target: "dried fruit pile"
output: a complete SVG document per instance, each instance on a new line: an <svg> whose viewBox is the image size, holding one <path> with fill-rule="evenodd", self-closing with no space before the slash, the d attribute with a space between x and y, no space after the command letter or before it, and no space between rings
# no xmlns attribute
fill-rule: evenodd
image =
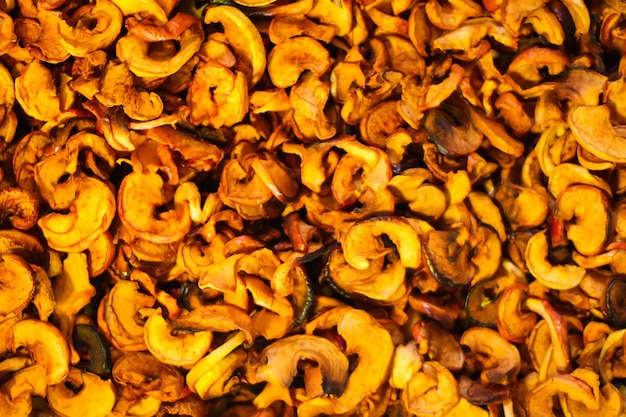
<svg viewBox="0 0 626 417"><path fill-rule="evenodd" d="M222 0L206 5L190 0L0 0L0 415L21 417L276 416L621 416L624 402L621 382L626 376L626 211L626 6L619 0L593 1L590 10L582 0L308 0Z"/></svg>

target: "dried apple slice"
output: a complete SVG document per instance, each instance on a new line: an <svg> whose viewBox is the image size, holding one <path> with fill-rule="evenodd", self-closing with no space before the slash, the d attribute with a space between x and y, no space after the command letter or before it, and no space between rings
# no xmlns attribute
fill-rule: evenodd
<svg viewBox="0 0 626 417"><path fill-rule="evenodd" d="M63 382L69 373L70 353L67 341L61 331L51 323L33 319L25 319L16 323L12 328L11 343L12 352L17 352L18 349L23 348L29 353L37 364L45 368L45 380L47 385L54 385Z"/></svg>
<svg viewBox="0 0 626 417"><path fill-rule="evenodd" d="M38 219L38 223L50 247L56 250L77 252L87 249L110 225L115 215L115 198L109 186L102 181L92 177L85 177L76 178L77 188L77 194L71 205L67 214L57 213L51 213Z"/></svg>
<svg viewBox="0 0 626 417"><path fill-rule="evenodd" d="M380 216L358 222L349 228L342 239L342 246L346 262L356 269L363 270L369 267L371 260L385 255L393 249L386 247L381 238L384 234L394 243L403 265L407 268L417 268L421 265L420 252L421 244L416 232L407 221L400 217Z"/></svg>
<svg viewBox="0 0 626 417"><path fill-rule="evenodd" d="M526 412L530 415L537 415L554 416L552 409L552 397L558 394L563 394L583 403L588 410L598 410L599 406L599 398L595 397L590 386L585 381L568 374L558 374L540 383L533 389L530 392L526 398Z"/></svg>
<svg viewBox="0 0 626 417"><path fill-rule="evenodd" d="M483 139L482 133L475 128L473 124L469 123L469 116L465 108L455 107L449 106L448 112L441 108L437 108L427 111L423 123L424 128L431 140L437 145L437 149L444 155L459 156L467 155L477 150Z"/></svg>
<svg viewBox="0 0 626 417"><path fill-rule="evenodd" d="M196 363L209 351L213 338L212 332L206 331L191 333L184 333L172 334L172 329L171 324L167 322L161 313L161 309L157 309L147 320L144 327L144 339L147 348L157 359L166 364L178 366L185 368L190 368Z"/></svg>
<svg viewBox="0 0 626 417"><path fill-rule="evenodd" d="M527 309L541 316L548 326L552 347L552 359L558 371L565 372L571 370L570 348L567 325L564 318L552 307L548 301L534 297L528 297L524 304Z"/></svg>
<svg viewBox="0 0 626 417"><path fill-rule="evenodd" d="M511 342L518 343L522 343L535 326L537 320L537 316L530 312L523 312L524 299L528 296L528 286L524 284L516 283L505 289L499 300L497 316L497 327L500 334L506 339Z"/></svg>
<svg viewBox="0 0 626 417"><path fill-rule="evenodd" d="M606 192L607 196L612 196L613 192L607 181L596 175L590 173L588 169L580 165L569 163L560 163L554 167L549 176L548 181L548 189L555 198L559 196L565 189L572 185L579 184L584 184L596 187Z"/></svg>
<svg viewBox="0 0 626 417"><path fill-rule="evenodd" d="M513 384L521 368L521 360L519 351L515 346L507 341L498 333L492 329L477 327L472 327L464 332L460 340L461 344L468 347L471 352L466 358L466 367L469 367L476 371L480 370L480 382L484 385L494 384L505 385Z"/></svg>
<svg viewBox="0 0 626 417"><path fill-rule="evenodd" d="M24 110L29 116L39 120L47 121L53 119L61 113L61 102L57 94L58 93L52 72L38 60L35 60L27 65L20 75L15 81L15 97Z"/></svg>
<svg viewBox="0 0 626 417"><path fill-rule="evenodd" d="M185 13L179 12L164 24L159 27L153 24L147 23L147 19L142 21L138 21L134 18L127 19L125 25L129 33L146 41L153 42L172 40L178 39L182 32L198 22L198 18Z"/></svg>
<svg viewBox="0 0 626 417"><path fill-rule="evenodd" d="M548 198L541 188L525 187L515 184L508 180L504 180L499 186L494 196L495 200L499 202L503 213L514 230L521 228L536 227L542 224L546 219L548 215Z"/></svg>
<svg viewBox="0 0 626 417"><path fill-rule="evenodd" d="M393 342L389 333L379 322L366 311L357 309L350 309L341 311L341 307L337 319L337 332L346 342L346 355L358 355L358 366L350 373L343 393L337 394L338 398L334 402L334 411L338 414L345 413L357 406L362 398L374 394L389 378L394 348ZM307 326L305 331L309 332L312 326ZM332 317L326 324L334 323ZM329 315L334 315L331 309ZM375 344L370 342L376 340Z"/></svg>
<svg viewBox="0 0 626 417"><path fill-rule="evenodd" d="M104 417L109 416L116 402L116 392L112 380L103 380L97 375L90 372L85 372L75 368L71 368L64 382L54 385L48 387L46 397L51 408L57 414L62 417Z"/></svg>
<svg viewBox="0 0 626 417"><path fill-rule="evenodd" d="M311 71L319 77L325 73L331 67L331 61L328 50L319 42L313 38L306 36L301 37L291 38L285 40L273 48L268 57L268 73L274 85L280 88L285 88L293 86L298 80L301 74L306 70Z"/></svg>
<svg viewBox="0 0 626 417"><path fill-rule="evenodd" d="M197 67L188 89L187 96L187 101L190 107L190 119L193 123L212 127L217 129L223 126L229 127L243 120L248 110L248 89L246 80L243 72L239 71L234 72L217 61L210 60Z"/></svg>
<svg viewBox="0 0 626 417"><path fill-rule="evenodd" d="M414 374L409 381L402 393L401 399L405 409L416 414L421 416L432 415L445 415L455 407L460 399L460 394L459 385L454 376L447 368L435 361L426 361L423 365L422 370Z"/></svg>
<svg viewBox="0 0 626 417"><path fill-rule="evenodd" d="M228 381L239 368L245 365L248 355L244 349L238 348L224 357L200 377L195 383L194 388L200 398L204 400L221 397L225 395L230 391L233 383ZM239 379L235 376L234 380Z"/></svg>
<svg viewBox="0 0 626 417"><path fill-rule="evenodd" d="M155 243L169 243L179 240L189 231L191 224L188 201L184 201L185 196L174 194L174 208L156 215L157 208L167 203L164 188L164 181L156 172L146 173L134 172L124 177L118 189L118 211L121 222L134 230L143 238Z"/></svg>
<svg viewBox="0 0 626 417"><path fill-rule="evenodd" d="M246 341L246 336L244 332L239 331L229 338L222 344L214 349L195 364L186 375L186 383L192 392L198 392L196 386L207 374L211 374L211 370L217 367L221 361L238 348L242 344Z"/></svg>
<svg viewBox="0 0 626 417"><path fill-rule="evenodd" d="M343 393L348 374L348 360L345 354L334 344L328 340L319 336L309 335L293 335L278 340L269 345L261 354L262 361L260 366L254 371L259 381L268 381L263 391L252 400L258 408L265 408L276 400L281 400L288 404L294 403L288 390L297 371L298 362L303 359L314 360L322 370L322 387L325 393L339 396Z"/></svg>
<svg viewBox="0 0 626 417"><path fill-rule="evenodd" d="M3 415L17 417L29 417L33 415L31 413L32 409L32 401L31 396L26 394L12 399L3 391L0 394L0 414Z"/></svg>
<svg viewBox="0 0 626 417"><path fill-rule="evenodd" d="M248 81L248 87L251 88L261 79L266 67L266 52L264 43L257 28L247 16L242 11L235 7L226 5L221 5L207 8L204 18L204 24L220 23L222 25L227 42L234 52L237 58L237 62L234 68L241 71L245 74Z"/></svg>
<svg viewBox="0 0 626 417"><path fill-rule="evenodd" d="M19 314L30 303L34 296L36 287L32 270L26 261L20 255L4 254L0 256L0 292L1 296L0 309L0 319L11 314Z"/></svg>
<svg viewBox="0 0 626 417"><path fill-rule="evenodd" d="M91 52L107 48L113 43L118 36L122 28L123 16L119 8L113 2L106 0L101 0L96 3L81 7L77 10L72 18L75 26L70 26L67 22L61 19L59 22L59 32L63 46L72 55L78 57L83 57Z"/></svg>
<svg viewBox="0 0 626 417"><path fill-rule="evenodd" d="M539 231L530 238L526 246L525 255L526 265L532 275L539 281L548 288L562 290L574 288L579 284L585 275L586 271L582 268L575 265L568 264L564 265L553 265L547 260L549 249L547 237L545 231Z"/></svg>
<svg viewBox="0 0 626 417"><path fill-rule="evenodd" d="M599 188L589 185L580 184L567 187L557 198L554 209L554 217L568 222L575 219L575 224L565 224L567 237L573 244L577 251L583 255L589 256L598 254L604 249L610 239L612 228L610 203L606 193Z"/></svg>
<svg viewBox="0 0 626 417"><path fill-rule="evenodd" d="M131 391L132 395L140 396L147 395L163 401L170 402L175 401L185 396L185 378L181 370L173 366L164 364L159 361L149 353L145 352L131 352L124 355L116 361L112 371L114 382L120 386Z"/></svg>
<svg viewBox="0 0 626 417"><path fill-rule="evenodd" d="M76 316L81 309L87 305L96 293L95 287L91 285L89 277L87 260L85 254L81 253L70 253L63 261L63 271L59 277L54 281L53 288L56 303L54 311L54 315L59 322L59 328L63 333L67 340L71 340L72 332L74 327ZM74 346L70 346L73 363L78 360L78 356L73 347Z"/></svg>
<svg viewBox="0 0 626 417"><path fill-rule="evenodd" d="M475 273L475 266L471 263L470 256L470 246L468 241L463 242L458 231L441 231L433 230L423 235L421 240L425 262L433 276L442 284L448 286L461 286L469 284Z"/></svg>
<svg viewBox="0 0 626 417"><path fill-rule="evenodd" d="M457 338L434 321L425 319L418 322L412 327L411 332L415 341L419 344L421 352L426 345L427 351L428 359L439 363L451 371L459 371L463 368L465 360L465 354Z"/></svg>
<svg viewBox="0 0 626 417"><path fill-rule="evenodd" d="M617 163L626 163L626 135L622 128L618 126L613 126L610 117L610 108L606 105L598 105L596 106L579 106L570 111L568 115L568 124L578 143L589 152L602 160Z"/></svg>
<svg viewBox="0 0 626 417"><path fill-rule="evenodd" d="M241 330L246 336L248 343L252 343L255 336L251 317L243 310L232 305L223 304L225 305L206 305L198 306L190 311L182 314L171 324L173 331L188 332L200 332L204 331L221 332L229 332L235 330Z"/></svg>
<svg viewBox="0 0 626 417"><path fill-rule="evenodd" d="M158 24L165 24L168 20L167 16L171 10L166 10L165 2L154 0L143 0L140 2L129 2L122 0L111 0L122 12L124 16L141 15L151 19Z"/></svg>
<svg viewBox="0 0 626 417"><path fill-rule="evenodd" d="M204 34L199 24L190 27L182 33L180 40L180 46L179 50L169 56L156 55L152 56L150 52L150 43L132 35L128 34L118 39L116 46L116 53L118 57L122 62L126 62L131 72L139 77L153 78L169 76L174 74L184 66L199 49L204 39Z"/></svg>

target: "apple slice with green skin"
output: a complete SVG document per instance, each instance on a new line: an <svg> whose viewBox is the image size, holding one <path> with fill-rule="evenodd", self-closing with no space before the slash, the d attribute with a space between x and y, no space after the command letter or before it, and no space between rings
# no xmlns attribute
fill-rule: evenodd
<svg viewBox="0 0 626 417"><path fill-rule="evenodd" d="M616 278L611 280L606 289L606 297L605 299L607 314L609 318L614 325L622 327L626 325L626 309L624 305L626 292L626 281Z"/></svg>
<svg viewBox="0 0 626 417"><path fill-rule="evenodd" d="M458 243L459 232L455 231L440 231L434 230L422 236L422 246L425 263L434 277L442 284L448 286L461 286L469 284L474 276L475 270L475 266L471 263L470 256L471 247L467 241L462 244Z"/></svg>
<svg viewBox="0 0 626 417"><path fill-rule="evenodd" d="M594 186L582 184L568 186L558 197L554 207L554 217L556 221L562 219L569 222L575 218L575 223L570 223L565 225L567 237L573 244L577 251L583 255L589 256L598 254L605 248L611 235L612 225L610 200L604 191Z"/></svg>

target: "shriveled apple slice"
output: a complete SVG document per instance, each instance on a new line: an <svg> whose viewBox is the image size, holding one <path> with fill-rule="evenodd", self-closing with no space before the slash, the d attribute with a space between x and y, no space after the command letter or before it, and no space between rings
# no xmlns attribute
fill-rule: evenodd
<svg viewBox="0 0 626 417"><path fill-rule="evenodd" d="M504 339L499 333L494 330L482 327L472 327L464 332L460 340L461 344L468 347L471 352L466 355L466 366L478 368L481 371L480 376L480 380L484 385L493 384L508 385L514 383L521 367L521 360L519 351L515 346Z"/></svg>

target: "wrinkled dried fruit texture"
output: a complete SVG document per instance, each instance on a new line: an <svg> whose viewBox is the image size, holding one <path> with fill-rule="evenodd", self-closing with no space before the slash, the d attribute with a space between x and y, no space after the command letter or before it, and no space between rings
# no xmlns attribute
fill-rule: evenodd
<svg viewBox="0 0 626 417"><path fill-rule="evenodd" d="M620 416L625 393L615 385L626 377L625 340L626 240L626 136L624 7L620 1L406 0L247 0L196 2L192 0L0 1L0 359L0 415L56 414L73 417L204 415L246 416L383 415L449 416ZM106 357L103 376L113 369L110 380L88 372L96 359ZM80 343L86 328L94 341L88 350Z"/></svg>

